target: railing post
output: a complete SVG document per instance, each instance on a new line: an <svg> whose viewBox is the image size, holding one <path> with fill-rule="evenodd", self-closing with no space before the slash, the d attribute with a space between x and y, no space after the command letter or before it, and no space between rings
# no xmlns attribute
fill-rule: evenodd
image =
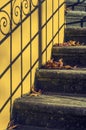
<svg viewBox="0 0 86 130"><path fill-rule="evenodd" d="M39 0L38 7L39 5L38 10L38 28L39 32L38 41L39 46L38 44L38 49L39 53L38 51L39 55L38 53L39 57L39 67L41 67L42 63L42 32L41 28L42 24L42 8L41 1L43 0Z"/></svg>

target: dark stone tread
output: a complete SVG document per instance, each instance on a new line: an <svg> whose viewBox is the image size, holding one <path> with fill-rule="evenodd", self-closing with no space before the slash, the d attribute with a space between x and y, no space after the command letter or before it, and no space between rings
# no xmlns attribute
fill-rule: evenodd
<svg viewBox="0 0 86 130"><path fill-rule="evenodd" d="M86 44L86 28L84 27L85 28L77 27L71 26L73 27L66 27L65 30L64 41L74 40L78 42L78 40L81 44L82 43Z"/></svg>
<svg viewBox="0 0 86 130"><path fill-rule="evenodd" d="M65 96L57 95L43 95L43 94L37 97L25 96L21 98L15 100L13 108L13 118L16 123L16 124L27 125L31 125L35 127L42 127L46 128L45 130L49 129L65 130L69 130L70 127L70 130L85 130L86 128L86 98L82 97ZM39 130L38 128L37 130Z"/></svg>
<svg viewBox="0 0 86 130"><path fill-rule="evenodd" d="M63 47L65 46L61 47L56 46L58 47L53 47L52 50L52 54L51 58L52 58L57 61L61 58L63 58L64 64L67 65L75 66L76 65L79 67L86 67L86 46L69 46L69 47L67 46Z"/></svg>
<svg viewBox="0 0 86 130"><path fill-rule="evenodd" d="M35 86L37 90L41 89L44 92L50 92L65 93L80 94L86 94L86 69L78 69L70 70L72 69L66 70L62 69L58 70L60 69L37 69L35 79Z"/></svg>

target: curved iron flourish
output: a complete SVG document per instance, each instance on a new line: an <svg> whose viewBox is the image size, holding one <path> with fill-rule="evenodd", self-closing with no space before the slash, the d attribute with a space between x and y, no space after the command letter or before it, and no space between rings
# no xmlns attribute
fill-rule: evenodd
<svg viewBox="0 0 86 130"><path fill-rule="evenodd" d="M0 13L0 32L4 35L5 35L10 32L10 17L8 13L4 10L1 10Z"/></svg>

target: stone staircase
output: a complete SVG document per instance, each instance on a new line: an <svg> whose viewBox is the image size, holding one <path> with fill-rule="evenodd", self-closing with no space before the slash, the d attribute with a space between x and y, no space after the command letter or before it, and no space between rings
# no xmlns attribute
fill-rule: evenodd
<svg viewBox="0 0 86 130"><path fill-rule="evenodd" d="M79 66L75 69L67 69L69 70L61 69L39 69L39 67L36 71L35 78L35 89L37 90L41 89L42 91L42 95L36 96L38 97L25 95L21 98L19 98L14 101L12 113L12 119L16 122L14 123L19 125L14 129L16 130L86 130L86 67L86 45L81 45L83 46L53 46L52 51L51 58L53 58L56 60L63 58L64 60L64 64L68 64L74 66L74 65L78 65ZM73 40L75 40L85 44L86 42L86 25L85 21L82 28L80 23L71 25L68 24L65 29L65 37L64 41ZM86 2L83 3L78 5L79 6L70 7L71 10L66 11L66 21L68 22L75 21L80 20L84 17L86 16L86 11L85 13L86 7ZM67 6L75 3L78 0L66 0L67 2Z"/></svg>

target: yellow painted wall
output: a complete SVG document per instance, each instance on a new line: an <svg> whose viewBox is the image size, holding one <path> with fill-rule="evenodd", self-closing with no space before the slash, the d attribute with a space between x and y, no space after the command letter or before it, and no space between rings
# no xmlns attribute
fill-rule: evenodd
<svg viewBox="0 0 86 130"><path fill-rule="evenodd" d="M7 38L0 46L0 74L2 74L2 73L6 67L10 64L10 37ZM3 76L0 80L0 109L10 95L10 69L8 69L8 70ZM12 84L13 88L12 92L14 90L21 80L21 68L20 70L21 57L19 57L13 65L12 68ZM12 60L17 56L20 51L21 47L20 41L21 39L20 30L21 28L19 27L12 35ZM10 103L9 102L0 114L0 130L5 130L8 122L9 120ZM23 78L27 72L30 68L30 47L29 45L25 51L24 51L22 55L23 57ZM23 42L23 49L30 39L30 19L28 18L23 24L23 34L22 38ZM38 57L38 35L32 43L32 66ZM38 11L34 11L36 12L32 15L32 38L34 35L38 30L37 24L38 22L38 18L37 20L38 15ZM48 7L47 8L47 19L51 16L52 12L52 1L53 1L54 7L54 12L58 6L58 0L51 0L47 0ZM30 89L30 76L29 74L25 80L24 79L23 86L23 94L25 93L29 93ZM47 25L47 44L52 38L52 18ZM43 54L43 63L50 59L51 53L52 43L47 50L48 51ZM45 27L42 31L42 37L43 35L42 44L42 50L44 50L46 46L46 29ZM54 25L54 32L53 36L55 34L58 28L58 13L53 17ZM64 22L64 6L63 6L60 11L59 16L60 21L59 26L61 26ZM46 2L44 2L42 6L43 11L42 12L42 25L44 24L46 20L45 16L46 8L45 9ZM60 32L60 40L59 42L61 43L63 42L64 32L64 27ZM34 79L35 70L38 66L38 63L37 63L32 71L32 85L34 81ZM13 102L14 100L14 99L20 96L21 89L19 88L15 95L13 97ZM10 0L4 0L6 1L1 0L0 3L0 7L5 4L5 3ZM54 39L53 43L58 43L58 37L58 36ZM9 12L10 12L9 7L10 9L10 4L5 10ZM0 31L0 39L3 37ZM59 0L61 4L64 0ZM35 1L35 3L38 1L34 0L33 0L33 4ZM19 0L15 0L18 2L19 2ZM0 13L0 18L2 14ZM47 54L47 58L46 60L46 56ZM8 26L7 30L9 28Z"/></svg>

